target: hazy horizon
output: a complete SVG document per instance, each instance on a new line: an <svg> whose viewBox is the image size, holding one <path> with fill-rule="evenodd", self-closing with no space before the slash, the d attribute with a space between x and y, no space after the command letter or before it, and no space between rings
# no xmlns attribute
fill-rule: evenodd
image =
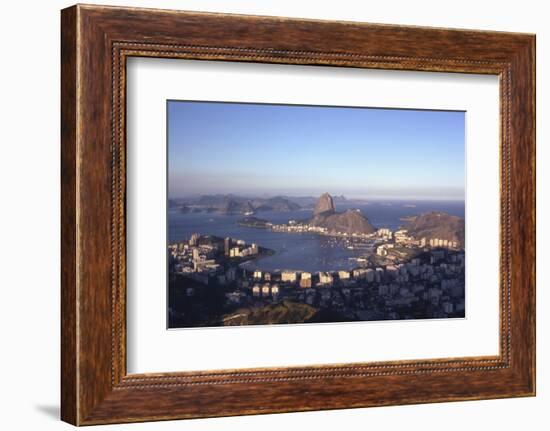
<svg viewBox="0 0 550 431"><path fill-rule="evenodd" d="M233 194L237 196L291 196L296 197L317 196L326 191L335 196L343 195L348 199L381 200L436 200L465 201L465 113L460 111L436 111L393 109L359 108L205 102L169 101L168 106L168 178L169 198L174 199L207 194Z"/></svg>
<svg viewBox="0 0 550 431"><path fill-rule="evenodd" d="M341 193L332 193L329 191L318 193L267 193L263 192L255 193L243 193L241 192L237 193L233 192L221 193L212 192L204 193L191 193L183 195L170 196L170 199L174 200L193 199L203 196L234 196L240 198L266 198L285 197L298 199L301 198L317 198L325 192L330 194L333 198L342 196L347 200L381 201L438 201L461 202L465 202L465 198L444 198L430 197L426 198L408 197L377 196L355 195L349 195Z"/></svg>

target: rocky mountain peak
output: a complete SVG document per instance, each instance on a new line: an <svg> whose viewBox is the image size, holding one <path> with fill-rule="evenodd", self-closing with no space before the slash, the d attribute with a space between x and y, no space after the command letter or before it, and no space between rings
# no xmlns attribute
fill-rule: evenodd
<svg viewBox="0 0 550 431"><path fill-rule="evenodd" d="M324 213L330 213L335 211L335 207L333 199L329 193L326 192L321 195L316 204L314 211L314 215L316 215Z"/></svg>

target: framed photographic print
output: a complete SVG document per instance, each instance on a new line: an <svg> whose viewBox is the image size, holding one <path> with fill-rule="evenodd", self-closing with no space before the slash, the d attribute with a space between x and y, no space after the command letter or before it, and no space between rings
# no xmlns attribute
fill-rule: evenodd
<svg viewBox="0 0 550 431"><path fill-rule="evenodd" d="M342 322L465 317L465 263L464 196L465 112L344 107L184 101L170 100L167 107L168 131L168 328ZM419 165L429 168L418 173ZM445 292L446 300L438 298Z"/></svg>
<svg viewBox="0 0 550 431"><path fill-rule="evenodd" d="M535 395L535 36L521 34L79 5L62 12L62 420L80 425L526 396Z"/></svg>

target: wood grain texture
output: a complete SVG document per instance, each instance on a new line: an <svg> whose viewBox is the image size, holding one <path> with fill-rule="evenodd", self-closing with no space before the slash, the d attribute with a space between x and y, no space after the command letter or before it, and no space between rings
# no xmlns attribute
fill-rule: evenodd
<svg viewBox="0 0 550 431"><path fill-rule="evenodd" d="M533 35L322 21L77 5L62 12L62 419L76 425L296 411L535 395L535 196L534 88L535 40ZM125 143L126 58L136 56L350 67L494 74L500 76L501 132L501 303L500 354L495 357L442 358L429 360L279 368L126 375L125 324L126 271L125 263Z"/></svg>
<svg viewBox="0 0 550 431"><path fill-rule="evenodd" d="M77 391L77 317L76 280L76 214L77 210L76 201L76 67L77 60L76 41L77 28L76 23L76 9L72 8L62 14L61 29L61 205L61 253L62 257L61 276L62 289L61 297L61 416L66 422L77 423L78 398Z"/></svg>

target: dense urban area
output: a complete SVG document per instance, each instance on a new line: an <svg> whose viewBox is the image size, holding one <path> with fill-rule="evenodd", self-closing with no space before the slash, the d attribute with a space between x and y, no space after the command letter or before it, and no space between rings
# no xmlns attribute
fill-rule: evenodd
<svg viewBox="0 0 550 431"><path fill-rule="evenodd" d="M432 212L409 217L403 227L397 230L373 227L366 216L356 209L337 213L332 196L326 193L318 199L311 218L303 220L291 220L287 223L277 224L253 216L251 208L247 208L239 225L288 233L325 235L341 243L343 247L360 249L361 253L353 261L353 267L347 270L310 272L297 270L265 271L258 269L247 269L245 263L271 255L274 251L238 238L196 234L182 241L169 244L169 328L186 327L323 322L336 322L465 317L465 280L464 219L441 212Z"/></svg>

